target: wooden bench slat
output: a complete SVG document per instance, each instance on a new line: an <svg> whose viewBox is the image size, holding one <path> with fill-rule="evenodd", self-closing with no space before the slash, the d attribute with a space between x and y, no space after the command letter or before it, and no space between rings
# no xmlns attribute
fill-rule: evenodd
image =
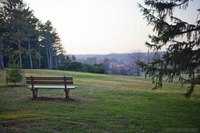
<svg viewBox="0 0 200 133"><path fill-rule="evenodd" d="M30 80L26 81L26 84L33 84L31 83L36 84L59 84L57 85L62 84L64 85L65 83L64 79L62 82L61 80L57 81L53 80L54 81L50 80L37 80L29 81ZM73 84L73 81L72 80L68 80L67 79L66 84Z"/></svg>
<svg viewBox="0 0 200 133"><path fill-rule="evenodd" d="M26 80L31 80L31 78L34 80L64 80L64 77L26 77ZM66 75L66 80L73 80L73 77L67 76Z"/></svg>
<svg viewBox="0 0 200 133"><path fill-rule="evenodd" d="M39 89L65 89L65 86L45 86L39 85L41 86L36 85L35 87L34 85L34 88ZM72 85L68 85L67 88L68 89L76 89L77 87ZM30 90L32 87L33 86L29 86Z"/></svg>

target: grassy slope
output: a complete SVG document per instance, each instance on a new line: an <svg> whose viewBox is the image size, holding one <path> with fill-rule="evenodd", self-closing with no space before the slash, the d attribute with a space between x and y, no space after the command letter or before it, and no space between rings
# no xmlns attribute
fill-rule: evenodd
<svg viewBox="0 0 200 133"><path fill-rule="evenodd" d="M198 85L192 99L188 100L182 95L186 89L177 84L166 83L163 89L154 91L150 90L152 86L151 81L140 79L136 77L93 74L72 72L40 70L25 70L25 76L57 76L68 75L73 76L78 89L70 91L70 95L75 101L68 102L64 101L64 90L39 90L39 96L49 97L49 99L31 100L32 95L30 90L23 86L21 87L4 87L1 85L5 85L4 81L5 73L1 71L0 84L1 84L0 93L0 132L121 132L162 132L191 131L196 132L200 131L200 90Z"/></svg>

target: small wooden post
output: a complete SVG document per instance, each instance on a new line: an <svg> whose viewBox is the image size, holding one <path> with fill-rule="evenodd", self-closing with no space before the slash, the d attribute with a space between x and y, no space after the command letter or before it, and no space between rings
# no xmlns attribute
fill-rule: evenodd
<svg viewBox="0 0 200 133"><path fill-rule="evenodd" d="M35 98L37 98L38 90L39 89L35 88Z"/></svg>
<svg viewBox="0 0 200 133"><path fill-rule="evenodd" d="M66 76L64 76L64 78L65 90L64 89L65 93L65 97L68 102L69 99L69 88L68 90L67 85Z"/></svg>
<svg viewBox="0 0 200 133"><path fill-rule="evenodd" d="M33 77L31 75L30 79L31 77L31 84L32 88L31 91L32 89L33 98L37 98L37 94L35 93L37 93L34 87Z"/></svg>

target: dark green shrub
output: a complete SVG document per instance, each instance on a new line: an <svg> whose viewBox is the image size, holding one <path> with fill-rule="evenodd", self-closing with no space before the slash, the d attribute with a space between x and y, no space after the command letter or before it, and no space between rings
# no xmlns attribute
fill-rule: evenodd
<svg viewBox="0 0 200 133"><path fill-rule="evenodd" d="M18 64L11 64L9 67L9 69L7 69L6 74L6 83L14 83L15 85L21 81L22 81L23 77L23 73Z"/></svg>
<svg viewBox="0 0 200 133"><path fill-rule="evenodd" d="M96 73L107 74L107 72L106 67L102 64L94 64L94 68L95 68L93 73Z"/></svg>

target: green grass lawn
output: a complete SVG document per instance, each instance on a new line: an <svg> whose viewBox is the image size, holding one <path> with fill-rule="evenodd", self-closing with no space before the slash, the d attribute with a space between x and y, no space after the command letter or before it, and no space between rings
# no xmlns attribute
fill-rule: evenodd
<svg viewBox="0 0 200 133"><path fill-rule="evenodd" d="M35 133L42 132L68 132L72 133L76 132L95 133L125 133L144 132L151 133L159 132L163 133L174 132L200 132L200 86L196 86L195 91L191 99L185 99L183 95L185 92L185 88L181 88L180 84L172 83L165 83L163 89L159 90L150 90L153 86L149 80L146 80L140 77L93 74L61 71L38 70L25 70L25 76L63 76L65 75L74 77L74 82L78 89L70 91L70 97L75 100L68 102L64 100L65 95L63 90L39 90L38 96L41 97L37 100L32 100L32 93L26 86L12 87L5 87L5 72L0 71L0 132L31 132Z"/></svg>

